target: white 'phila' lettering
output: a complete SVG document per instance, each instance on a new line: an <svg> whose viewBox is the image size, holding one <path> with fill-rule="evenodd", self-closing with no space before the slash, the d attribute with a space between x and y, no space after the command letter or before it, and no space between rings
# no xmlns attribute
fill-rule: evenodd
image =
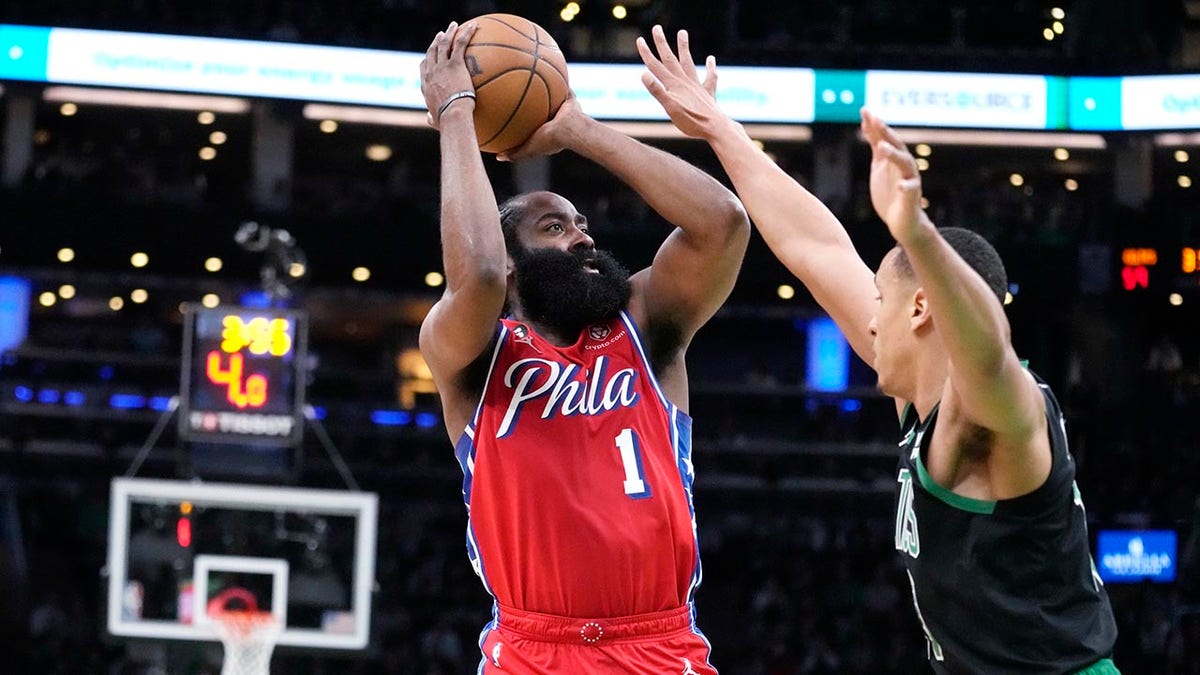
<svg viewBox="0 0 1200 675"><path fill-rule="evenodd" d="M638 371L632 368L625 368L609 374L609 356L599 356L590 372L582 372L577 364L563 364L548 359L530 358L518 360L509 367L503 378L503 384L513 392L505 414L496 432L496 438L503 438L512 431L525 404L545 399L540 415L541 419L548 419L558 414L565 416L582 415L594 416L621 407L632 407L640 397L634 389Z"/></svg>

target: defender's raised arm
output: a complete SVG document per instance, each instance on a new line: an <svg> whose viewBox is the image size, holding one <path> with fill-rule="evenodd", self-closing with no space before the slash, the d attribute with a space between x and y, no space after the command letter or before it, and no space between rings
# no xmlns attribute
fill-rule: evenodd
<svg viewBox="0 0 1200 675"><path fill-rule="evenodd" d="M874 354L867 328L875 306L871 270L864 264L840 222L819 200L791 178L751 140L741 125L719 109L714 94L717 73L715 59L709 55L706 62L708 88L697 80L686 31L679 31L676 58L660 27L654 27L652 36L658 53L657 58L643 38L636 45L649 73L643 76L643 82L668 113L673 123L687 135L705 140L712 147L754 223L771 250L808 289L841 329L858 355L870 365Z"/></svg>

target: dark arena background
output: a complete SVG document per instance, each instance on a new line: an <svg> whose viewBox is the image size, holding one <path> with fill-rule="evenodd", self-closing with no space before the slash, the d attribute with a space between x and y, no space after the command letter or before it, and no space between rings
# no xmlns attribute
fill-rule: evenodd
<svg viewBox="0 0 1200 675"><path fill-rule="evenodd" d="M370 619L365 646L328 645L302 636L275 648L272 673L443 674L474 672L491 604L465 555L462 480L417 343L418 325L443 287L438 228L438 146L415 91L419 54L446 23L498 10L529 17L553 33L571 64L636 64L600 83L572 70L572 85L601 111L605 89L641 90L634 39L655 24L689 29L694 52L716 54L721 66L781 67L816 75L803 92L754 88L721 74L738 104L765 110L752 132L771 156L842 218L868 264L875 267L891 243L866 194L869 152L853 122L864 96L919 154L932 219L980 231L999 248L1010 276L1008 313L1018 353L1053 386L1063 404L1097 564L1105 576L1120 631L1114 658L1125 674L1200 673L1200 270L1200 74L1200 19L1200 2L1091 0L919 1L581 0L577 3L402 0L213 0L209 2L91 0L84 2L0 2L0 595L0 636L6 673L108 675L221 672L221 643L168 636L155 616L178 622L204 600L190 584L201 545L224 554L270 544L290 563L289 621L352 637L355 617ZM908 584L892 543L896 411L807 294L755 235L732 297L689 348L698 525L705 579L696 604L718 668L731 675L929 672ZM589 217L596 241L635 269L648 263L667 229L628 189L576 155L517 164L486 163L500 197L537 186L561 192ZM332 502L327 511L294 505L238 516L262 486L377 494L373 532ZM120 502L123 533L113 536L116 478L242 485L226 495L185 494ZM302 58L272 56L286 44L324 45L376 78L356 88L315 77ZM677 136L658 116L616 123L725 179L707 146ZM245 586L266 590L279 573L226 564ZM363 531L374 536L365 596L354 598L365 549L354 548ZM191 37L257 41L247 49L205 47ZM201 71L195 61L225 55L228 73ZM237 76L257 68L259 84L238 90ZM958 73L931 82L895 71ZM144 34L178 36L157 52ZM222 339L231 324L243 338Z"/></svg>

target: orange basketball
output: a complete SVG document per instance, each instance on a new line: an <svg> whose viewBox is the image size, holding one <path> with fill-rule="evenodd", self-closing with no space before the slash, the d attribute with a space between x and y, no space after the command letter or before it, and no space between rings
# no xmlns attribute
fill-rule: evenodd
<svg viewBox="0 0 1200 675"><path fill-rule="evenodd" d="M499 153L518 147L556 113L568 94L567 66L561 51L552 37L542 27L527 19L512 14L492 13L473 18L478 27L465 52L466 64L471 73L477 97L474 114L479 147L484 152Z"/></svg>

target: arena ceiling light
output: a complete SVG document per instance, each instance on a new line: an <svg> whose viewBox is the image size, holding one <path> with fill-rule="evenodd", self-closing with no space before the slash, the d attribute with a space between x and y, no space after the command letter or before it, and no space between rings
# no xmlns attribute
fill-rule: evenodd
<svg viewBox="0 0 1200 675"><path fill-rule="evenodd" d="M400 109L310 103L303 106L302 113L304 118L314 120L420 128L428 128L425 110ZM646 121L623 121L605 120L606 124L623 133L636 138L686 139L670 122ZM745 124L746 132L756 139L775 141L806 142L812 138L811 127L804 125L778 124L751 124Z"/></svg>
<svg viewBox="0 0 1200 675"><path fill-rule="evenodd" d="M742 125L747 134L753 138L766 141L807 142L812 140L812 128L806 125L747 123Z"/></svg>
<svg viewBox="0 0 1200 675"><path fill-rule="evenodd" d="M86 104L167 109L209 111L224 113L242 114L250 111L250 103L245 98L156 92L64 86L50 86L43 91L43 100L53 102L70 102L78 104Z"/></svg>
<svg viewBox="0 0 1200 675"><path fill-rule="evenodd" d="M1024 131L997 131L917 128L899 128L894 130L905 144L922 143L936 145L1035 147L1103 150L1107 148L1106 140L1101 134Z"/></svg>
<svg viewBox="0 0 1200 675"><path fill-rule="evenodd" d="M1172 133L1163 133L1154 135L1154 145L1161 147L1191 147L1200 145L1200 132L1176 132Z"/></svg>
<svg viewBox="0 0 1200 675"><path fill-rule="evenodd" d="M386 108L309 103L303 106L302 113L304 118L314 120L332 120L340 122L394 126L427 128L426 114L424 110L407 110Z"/></svg>

